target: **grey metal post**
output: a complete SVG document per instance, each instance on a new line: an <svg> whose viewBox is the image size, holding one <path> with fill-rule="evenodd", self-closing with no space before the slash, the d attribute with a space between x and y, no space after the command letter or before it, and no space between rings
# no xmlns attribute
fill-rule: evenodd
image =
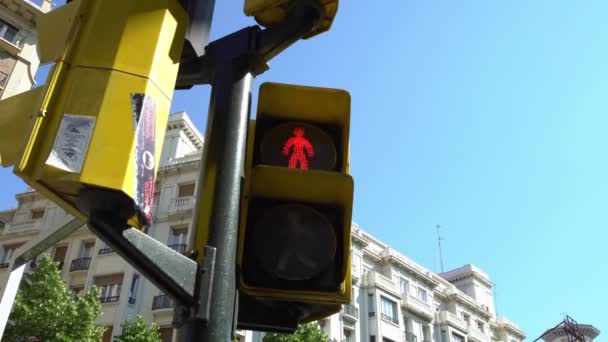
<svg viewBox="0 0 608 342"><path fill-rule="evenodd" d="M238 232L241 184L244 171L245 147L250 109L250 91L253 77L251 73L235 66L231 60L216 67L209 109L197 199L196 231L190 245L199 247L208 227L208 238L207 245L216 249L216 261L210 290L201 287L203 280L199 278L198 308L196 313L186 320L180 332L182 341L231 342L233 329L236 283L236 251ZM213 314L208 314L207 307L213 308ZM203 291L208 291L210 296L202 295Z"/></svg>

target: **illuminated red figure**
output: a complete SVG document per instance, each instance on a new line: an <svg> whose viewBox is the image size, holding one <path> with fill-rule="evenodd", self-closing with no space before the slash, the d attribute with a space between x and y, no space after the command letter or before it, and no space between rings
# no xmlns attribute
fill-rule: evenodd
<svg viewBox="0 0 608 342"><path fill-rule="evenodd" d="M289 160L288 167L293 169L297 168L297 164L299 163L301 169L308 169L308 158L314 156L314 150L312 145L309 140L304 137L305 131L302 127L297 127L293 129L294 137L290 137L286 142L283 147L283 155L288 156L291 150L291 155Z"/></svg>

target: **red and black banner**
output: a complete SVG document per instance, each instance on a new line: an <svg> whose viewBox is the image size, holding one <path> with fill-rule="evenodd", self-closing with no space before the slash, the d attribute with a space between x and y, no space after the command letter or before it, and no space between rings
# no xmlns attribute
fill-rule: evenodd
<svg viewBox="0 0 608 342"><path fill-rule="evenodd" d="M153 98L145 94L137 94L133 93L131 96L136 141L135 150L136 166L135 175L135 191L134 200L140 214L140 218L145 226L149 226L152 222L152 214L154 198L155 174L155 159L156 103Z"/></svg>

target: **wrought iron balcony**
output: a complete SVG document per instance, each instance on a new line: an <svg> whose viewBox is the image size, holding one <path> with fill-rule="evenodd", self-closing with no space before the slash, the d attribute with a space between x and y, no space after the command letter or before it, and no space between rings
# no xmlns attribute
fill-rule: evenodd
<svg viewBox="0 0 608 342"><path fill-rule="evenodd" d="M351 304L349 304L343 306L343 316L344 318L348 318L352 320L357 320L359 315L358 308L355 306Z"/></svg>
<svg viewBox="0 0 608 342"><path fill-rule="evenodd" d="M172 308L174 307L174 303L172 299L169 296L165 295L158 295L153 298L152 309L153 310L167 309Z"/></svg>
<svg viewBox="0 0 608 342"><path fill-rule="evenodd" d="M90 266L91 258L89 257L85 257L81 258L75 259L71 262L70 272L77 271L88 270Z"/></svg>
<svg viewBox="0 0 608 342"><path fill-rule="evenodd" d="M186 250L187 245L185 244L170 244L172 245L168 245L168 247L182 254L184 254Z"/></svg>
<svg viewBox="0 0 608 342"><path fill-rule="evenodd" d="M112 296L108 297L99 297L100 303L104 304L109 303L115 303L119 301L120 296Z"/></svg>

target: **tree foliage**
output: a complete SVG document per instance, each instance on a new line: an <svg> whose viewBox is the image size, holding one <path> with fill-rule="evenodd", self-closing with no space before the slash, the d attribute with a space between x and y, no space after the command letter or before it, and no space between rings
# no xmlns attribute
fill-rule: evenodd
<svg viewBox="0 0 608 342"><path fill-rule="evenodd" d="M133 319L129 319L122 323L122 334L114 339L114 342L161 342L159 327L155 322L150 325L146 323L142 315L137 315L137 317Z"/></svg>
<svg viewBox="0 0 608 342"><path fill-rule="evenodd" d="M96 324L95 320L102 310L99 300L99 290L94 287L81 297L73 298L71 293L65 286L58 268L47 255L43 255L31 273L25 274L15 300L15 304L5 331L3 341L23 341L30 337L37 337L40 341L85 342L95 342L100 341L104 330L102 326Z"/></svg>
<svg viewBox="0 0 608 342"><path fill-rule="evenodd" d="M287 334L269 333L264 336L263 342L327 342L328 338L326 334L322 331L317 323L311 323L299 325L298 329L292 334Z"/></svg>

